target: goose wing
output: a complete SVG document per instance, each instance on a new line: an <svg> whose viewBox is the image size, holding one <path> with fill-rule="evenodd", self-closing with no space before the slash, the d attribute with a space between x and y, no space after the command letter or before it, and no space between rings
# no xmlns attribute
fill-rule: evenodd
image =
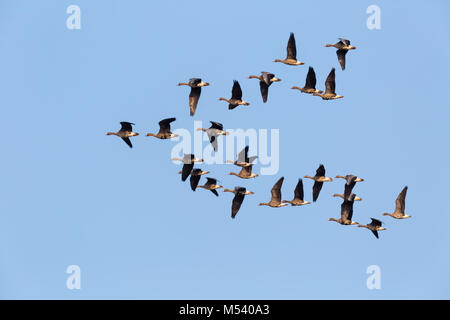
<svg viewBox="0 0 450 320"><path fill-rule="evenodd" d="M338 49L336 52L338 60L343 71L344 69L345 71L346 55L348 51L349 50Z"/></svg>
<svg viewBox="0 0 450 320"><path fill-rule="evenodd" d="M264 103L267 102L268 97L268 93L269 85L265 83L267 82L261 81L260 82L260 90L262 98Z"/></svg>
<svg viewBox="0 0 450 320"><path fill-rule="evenodd" d="M398 196L396 200L396 205L395 212L396 212L404 214L405 212L405 200L408 187L406 185L404 188Z"/></svg>
<svg viewBox="0 0 450 320"><path fill-rule="evenodd" d="M201 87L191 87L191 90L189 95L189 99L190 115L192 116L195 114L198 103L201 93Z"/></svg>
<svg viewBox="0 0 450 320"><path fill-rule="evenodd" d="M176 118L166 118L168 119L164 119L159 122L160 129L159 132L162 133L170 133L170 128L171 130L170 123L176 120Z"/></svg>
<svg viewBox="0 0 450 320"><path fill-rule="evenodd" d="M129 138L127 137L121 139L131 148L133 147L131 142Z"/></svg>
<svg viewBox="0 0 450 320"><path fill-rule="evenodd" d="M191 173L194 166L194 165L193 161L192 163L184 163L182 169L182 181L186 181L186 180Z"/></svg>
<svg viewBox="0 0 450 320"><path fill-rule="evenodd" d="M317 177L321 177L325 176L326 170L325 172L325 168L323 164L320 164L317 170L316 169L316 173L315 176Z"/></svg>
<svg viewBox="0 0 450 320"><path fill-rule="evenodd" d="M315 89L316 83L316 75L314 69L311 67L310 66L307 74L306 81L304 88L307 89Z"/></svg>
<svg viewBox="0 0 450 320"><path fill-rule="evenodd" d="M190 182L191 188L194 192L195 191L198 185L201 178L201 176L197 174L194 174L194 171L196 170L200 170L201 171L200 169L196 169L193 171L190 177ZM183 170L182 173L183 175Z"/></svg>
<svg viewBox="0 0 450 320"><path fill-rule="evenodd" d="M132 125L134 125L134 123L126 122L120 122L121 126L120 132L121 131L127 131L132 132Z"/></svg>
<svg viewBox="0 0 450 320"><path fill-rule="evenodd" d="M351 221L353 214L353 201L350 201L346 199L341 205L341 219L343 222L347 221Z"/></svg>
<svg viewBox="0 0 450 320"><path fill-rule="evenodd" d="M287 50L287 59L291 59L296 60L296 56L297 54L295 38L293 33L290 33L290 36L288 41Z"/></svg>
<svg viewBox="0 0 450 320"><path fill-rule="evenodd" d="M216 129L222 131L223 131L223 125L220 123L214 121L210 121L211 125L210 129Z"/></svg>
<svg viewBox="0 0 450 320"><path fill-rule="evenodd" d="M207 177L207 181L205 185L216 185L217 183L217 179L213 178Z"/></svg>
<svg viewBox="0 0 450 320"><path fill-rule="evenodd" d="M239 153L237 159L238 162L247 162L248 158L248 156L249 146L245 146Z"/></svg>
<svg viewBox="0 0 450 320"><path fill-rule="evenodd" d="M335 94L335 68L332 68L332 69L327 78L325 83L326 89L326 93L330 93Z"/></svg>
<svg viewBox="0 0 450 320"><path fill-rule="evenodd" d="M294 191L294 197L295 199L304 200L304 192L302 179L299 179Z"/></svg>
<svg viewBox="0 0 450 320"><path fill-rule="evenodd" d="M281 189L284 179L284 177L281 177L274 185L271 190L271 201L277 202L281 202Z"/></svg>
<svg viewBox="0 0 450 320"><path fill-rule="evenodd" d="M235 188L235 195L232 202L232 218L236 218L235 217L239 210L243 201L245 196L246 188L241 187L239 188Z"/></svg>
<svg viewBox="0 0 450 320"><path fill-rule="evenodd" d="M321 182L315 181L314 185L313 186L313 202L315 202L317 200L323 185L323 182Z"/></svg>
<svg viewBox="0 0 450 320"><path fill-rule="evenodd" d="M233 82L232 93L232 99L241 100L242 100L242 91L240 85L238 81L234 80Z"/></svg>

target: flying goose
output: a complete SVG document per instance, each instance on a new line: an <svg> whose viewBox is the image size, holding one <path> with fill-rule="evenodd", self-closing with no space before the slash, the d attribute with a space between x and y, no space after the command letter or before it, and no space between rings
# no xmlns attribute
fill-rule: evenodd
<svg viewBox="0 0 450 320"><path fill-rule="evenodd" d="M240 151L237 157L237 160L233 161L232 160L228 160L225 162L230 163L231 163L237 166L244 167L250 166L257 157L257 156L248 157L249 146L246 146Z"/></svg>
<svg viewBox="0 0 450 320"><path fill-rule="evenodd" d="M350 45L350 41L346 39L340 38L339 39L340 41L335 44L326 44L325 47L334 47L338 49L336 52L338 59L339 62L341 66L342 70L345 70L345 57L348 51L356 49L356 47Z"/></svg>
<svg viewBox="0 0 450 320"><path fill-rule="evenodd" d="M281 202L285 203L289 203L293 206L300 206L308 204L310 204L310 202L306 201L304 201L304 192L302 179L301 178L299 179L294 191L294 198L292 201L284 200Z"/></svg>
<svg viewBox="0 0 450 320"><path fill-rule="evenodd" d="M175 118L168 118L160 121L159 124L160 128L158 133L157 134L149 133L145 136L152 136L161 139L168 139L180 136L176 134L174 134L169 130L171 130L170 123L175 121L177 119Z"/></svg>
<svg viewBox="0 0 450 320"><path fill-rule="evenodd" d="M251 164L247 166L242 166L240 173L230 172L229 175L234 175L243 179L247 179L254 178L258 176L258 174L256 174L252 173L252 169L253 165Z"/></svg>
<svg viewBox="0 0 450 320"><path fill-rule="evenodd" d="M325 169L322 163L319 167L316 171L316 172L315 176L311 177L312 176L305 175L304 178L308 178L314 180L315 182L313 186L313 202L315 202L318 198L318 197L323 185L323 182L326 182L333 181L333 179L325 176Z"/></svg>
<svg viewBox="0 0 450 320"><path fill-rule="evenodd" d="M304 63L297 60L296 56L297 56L296 44L295 40L294 33L291 32L290 35L288 42L287 49L287 55L285 59L281 60L279 59L275 59L274 62L281 62L288 65L295 65L293 66L299 65L303 65Z"/></svg>
<svg viewBox="0 0 450 320"><path fill-rule="evenodd" d="M377 239L379 238L378 231L382 231L387 229L383 227L382 226L383 222L377 219L371 218L371 220L372 220L370 224L364 225L359 224L358 227L363 227L369 229L374 234Z"/></svg>
<svg viewBox="0 0 450 320"><path fill-rule="evenodd" d="M343 225L354 225L359 224L356 222L351 220L353 215L353 205L355 197L355 194L351 194L348 198L344 199L343 203L341 205L341 218L337 219L331 218L329 218L329 221L334 221Z"/></svg>
<svg viewBox="0 0 450 320"><path fill-rule="evenodd" d="M316 89L316 77L314 69L310 66L309 68L306 79L305 86L302 88L295 86L294 86L290 89L295 89L299 90L304 93L310 94L317 93L321 94L323 91Z"/></svg>
<svg viewBox="0 0 450 320"><path fill-rule="evenodd" d="M202 128L197 128L197 131L203 131L207 133L210 142L213 147L214 151L218 152L217 137L221 135L228 135L229 133L223 130L223 125L220 123L212 121L210 121L211 125L208 129Z"/></svg>
<svg viewBox="0 0 450 320"><path fill-rule="evenodd" d="M242 91L239 82L236 80L234 80L233 83L232 91L232 95L231 99L227 99L222 97L217 100L224 101L225 101L229 103L228 109L231 110L235 108L240 105L250 106L249 105L251 104L247 102L242 100Z"/></svg>
<svg viewBox="0 0 450 320"><path fill-rule="evenodd" d="M398 196L396 200L396 205L394 213L383 213L383 215L391 216L392 217L396 219L402 219L409 218L412 216L405 214L405 200L408 187L406 185Z"/></svg>
<svg viewBox="0 0 450 320"><path fill-rule="evenodd" d="M210 191L217 196L219 196L218 192L215 190L218 189L223 188L223 186L217 184L217 179L213 178L207 177L207 182L203 185L197 186L200 188L202 188Z"/></svg>
<svg viewBox="0 0 450 320"><path fill-rule="evenodd" d="M195 192L201 177L201 175L204 175L210 173L209 171L204 171L200 169L196 168L192 170L190 176L190 185L192 190ZM182 170L177 173L182 174Z"/></svg>
<svg viewBox="0 0 450 320"><path fill-rule="evenodd" d="M247 195L254 194L253 192L249 191L247 191L245 187L241 187L237 186L232 190L228 189L224 189L223 192L229 192L234 193L234 197L232 203L231 217L234 219L239 210L244 199L246 194Z"/></svg>
<svg viewBox="0 0 450 320"><path fill-rule="evenodd" d="M139 133L133 132L132 131L132 125L134 125L134 123L126 122L120 122L121 126L121 129L117 132L107 132L106 135L115 135L123 139L124 142L131 148L133 147L131 142L129 138L130 137L139 135Z"/></svg>
<svg viewBox="0 0 450 320"><path fill-rule="evenodd" d="M339 95L338 96L335 92L336 83L335 85L335 68L332 68L332 69L327 78L325 83L326 89L325 93L321 94L322 93L313 93L314 96L319 96L324 100L331 100L343 98L343 96Z"/></svg>
<svg viewBox="0 0 450 320"><path fill-rule="evenodd" d="M197 158L192 154L185 154L183 158L173 158L170 160L175 161L179 161L183 162L182 173L182 178L181 176L182 181L186 181L187 178L191 173L193 169L195 161L196 162L203 162L203 159L199 159Z"/></svg>
<svg viewBox="0 0 450 320"><path fill-rule="evenodd" d="M361 182L365 180L363 179L351 174L349 174L345 176L338 175L334 178L341 179L347 180L346 181L344 195L337 194L333 194L334 197L340 197L344 199L349 196L352 192L353 189L356 184L356 182ZM355 197L355 201L361 201L362 199L358 197Z"/></svg>
<svg viewBox="0 0 450 320"><path fill-rule="evenodd" d="M188 83L178 83L178 86L186 85L192 88L191 89L189 96L189 100L190 114L192 117L195 113L197 106L201 93L201 87L205 86L209 86L209 83L205 82L204 82L199 78L191 78Z"/></svg>
<svg viewBox="0 0 450 320"><path fill-rule="evenodd" d="M275 207L276 208L286 206L289 204L282 202L281 198L282 198L281 192L281 188L285 177L281 177L274 185L271 190L271 200L267 203L262 203L258 204L261 206L265 205L266 206Z"/></svg>
<svg viewBox="0 0 450 320"><path fill-rule="evenodd" d="M267 100L268 96L268 92L269 86L274 82L278 82L282 80L280 79L275 77L275 75L271 73L267 72L261 72L260 76L251 75L247 78L251 79L254 78L259 80L260 82L260 89L262 97L264 104Z"/></svg>

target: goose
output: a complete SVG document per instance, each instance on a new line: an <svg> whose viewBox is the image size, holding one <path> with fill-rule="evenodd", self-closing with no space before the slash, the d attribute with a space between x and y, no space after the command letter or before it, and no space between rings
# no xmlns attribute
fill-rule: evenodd
<svg viewBox="0 0 450 320"><path fill-rule="evenodd" d="M335 68L332 68L332 69L327 78L325 83L326 89L325 93L321 94L322 93L313 93L314 96L319 96L324 100L331 100L343 98L343 96L335 94Z"/></svg>
<svg viewBox="0 0 450 320"><path fill-rule="evenodd" d="M304 63L299 61L296 59L297 53L295 40L294 33L291 32L290 35L288 42L287 49L287 55L285 59L281 60L279 59L275 59L274 62L280 62L288 65L292 65L294 66L299 65L303 65Z"/></svg>
<svg viewBox="0 0 450 320"><path fill-rule="evenodd" d="M234 197L232 203L231 217L234 219L240 208L243 201L245 197L245 195L249 195L254 194L254 192L248 191L247 191L245 187L241 187L237 186L232 190L228 189L224 189L223 192L229 192L234 193Z"/></svg>
<svg viewBox="0 0 450 320"><path fill-rule="evenodd" d="M310 204L310 202L306 201L304 201L304 192L302 179L301 178L299 179L294 191L294 198L292 201L284 200L281 202L285 203L289 203L293 206L300 206L308 204Z"/></svg>
<svg viewBox="0 0 450 320"><path fill-rule="evenodd" d="M197 187L202 188L208 190L209 190L214 194L217 196L219 196L218 192L215 190L218 189L223 188L223 186L217 184L217 179L213 178L207 177L207 182L203 185Z"/></svg>
<svg viewBox="0 0 450 320"><path fill-rule="evenodd" d="M411 216L406 214L405 213L405 200L408 187L406 185L398 196L396 200L396 205L394 213L383 213L383 215L390 216L396 219L402 219L411 218Z"/></svg>
<svg viewBox="0 0 450 320"><path fill-rule="evenodd" d="M183 158L173 158L170 160L175 161L179 161L183 162L182 173L182 178L181 176L182 181L186 181L187 178L191 173L193 169L195 161L196 162L203 162L203 159L199 159L197 158L192 154L185 154Z"/></svg>
<svg viewBox="0 0 450 320"><path fill-rule="evenodd" d="M299 90L304 93L310 94L317 93L321 94L323 91L316 89L316 76L313 67L309 67L309 68L306 79L305 86L302 88L295 86L294 86L290 89L295 89Z"/></svg>
<svg viewBox="0 0 450 320"><path fill-rule="evenodd" d="M308 178L314 180L315 182L313 186L313 202L315 202L318 198L318 197L323 185L323 182L328 182L333 181L333 179L325 176L325 169L323 164L320 164L319 168L316 171L316 173L314 177L309 176L305 174L304 178Z"/></svg>
<svg viewBox="0 0 450 320"><path fill-rule="evenodd" d="M203 175L210 173L209 171L204 171L200 169L196 168L194 168L191 172L190 177L190 181L191 189L194 191L196 191L196 189L200 180L202 174ZM177 173L182 174L182 170Z"/></svg>
<svg viewBox="0 0 450 320"><path fill-rule="evenodd" d="M217 100L221 101L225 101L229 103L228 109L231 110L237 107L237 106L242 105L248 106L251 104L247 102L242 100L242 91L239 83L237 80L233 80L232 95L231 99L227 99L222 97Z"/></svg>
<svg viewBox="0 0 450 320"><path fill-rule="evenodd" d="M345 199L345 195L343 194L334 194L331 196L336 197L341 197L339 198ZM355 195L355 197L354 201L362 201L363 199Z"/></svg>
<svg viewBox="0 0 450 320"><path fill-rule="evenodd" d="M204 86L209 86L209 83L205 82L204 82L199 78L192 78L186 83L178 83L178 87L179 86L185 85L191 87L191 90L189 95L189 99L190 115L192 116L195 114L197 106L201 93L201 88Z"/></svg>
<svg viewBox="0 0 450 320"><path fill-rule="evenodd" d="M351 174L349 174L345 176L339 175L338 175L334 177L338 179L342 179L346 180L345 188L344 193L344 198L348 197L352 192L353 189L357 182L361 182L365 180L363 179ZM363 200L360 198L359 199L358 201ZM355 201L357 201L356 199L356 197L355 196ZM335 195L338 196L339 198L339 195Z"/></svg>
<svg viewBox="0 0 450 320"><path fill-rule="evenodd" d="M374 234L377 239L379 238L378 231L388 230L386 228L382 227L383 222L379 220L374 218L371 218L371 220L372 220L370 224L364 225L359 224L358 227L363 227L369 229Z"/></svg>
<svg viewBox="0 0 450 320"><path fill-rule="evenodd" d="M268 94L268 89L270 85L274 82L278 82L282 80L280 79L275 77L275 75L271 73L267 72L261 72L260 76L251 75L247 78L251 79L254 78L259 80L260 82L260 89L263 101L265 103L267 102Z"/></svg>
<svg viewBox="0 0 450 320"><path fill-rule="evenodd" d="M271 200L267 203L261 203L258 205L263 206L268 206L276 208L286 206L288 205L288 203L282 202L281 198L282 198L281 192L281 188L285 177L281 177L274 185L271 190Z"/></svg>
<svg viewBox="0 0 450 320"><path fill-rule="evenodd" d="M243 179L247 179L254 178L258 176L258 174L256 174L252 173L252 169L253 165L251 164L247 166L242 166L240 173L230 172L229 175L234 175Z"/></svg>
<svg viewBox="0 0 450 320"><path fill-rule="evenodd" d="M120 122L121 126L121 129L117 132L107 132L106 135L115 135L119 137L131 148L133 147L129 137L138 136L139 134L140 133L132 132L132 125L134 125L134 123L126 122Z"/></svg>
<svg viewBox="0 0 450 320"><path fill-rule="evenodd" d="M218 152L217 138L218 136L223 135L228 135L229 133L223 130L223 125L220 123L212 121L210 121L211 125L208 129L202 128L197 128L197 131L203 131L207 133L210 142L213 147L214 151Z"/></svg>
<svg viewBox="0 0 450 320"><path fill-rule="evenodd" d="M334 221L343 225L357 225L358 223L354 221L351 220L353 215L353 205L355 197L355 194L351 194L348 198L344 199L343 203L341 205L341 218L337 219L331 218L329 218L329 221Z"/></svg>
<svg viewBox="0 0 450 320"><path fill-rule="evenodd" d="M171 132L170 123L175 121L177 119L175 118L168 118L160 121L159 124L160 128L158 133L157 134L151 133L149 133L145 136L152 136L161 139L168 139L180 136L178 134L174 134Z"/></svg>
<svg viewBox="0 0 450 320"><path fill-rule="evenodd" d="M237 166L244 167L250 166L257 157L257 156L248 157L249 146L246 146L240 151L237 157L237 159L236 161L228 160L225 162L230 163L231 163Z"/></svg>
<svg viewBox="0 0 450 320"><path fill-rule="evenodd" d="M345 57L348 51L356 49L356 47L350 45L350 41L346 39L340 38L339 39L340 41L335 44L326 44L325 47L334 47L338 49L336 52L338 60L343 71L344 69L345 71Z"/></svg>

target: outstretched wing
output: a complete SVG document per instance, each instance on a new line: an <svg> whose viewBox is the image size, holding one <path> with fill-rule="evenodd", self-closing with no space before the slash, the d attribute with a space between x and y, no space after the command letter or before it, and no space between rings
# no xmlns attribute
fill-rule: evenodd
<svg viewBox="0 0 450 320"><path fill-rule="evenodd" d="M213 178L207 177L207 180L206 185L216 185L217 183L217 179Z"/></svg>
<svg viewBox="0 0 450 320"><path fill-rule="evenodd" d="M323 182L321 182L315 181L314 185L313 186L313 202L315 202L317 200L323 185Z"/></svg>
<svg viewBox="0 0 450 320"><path fill-rule="evenodd" d="M244 199L245 195L244 193L240 192L236 192L232 202L232 213L231 217L234 218L238 212Z"/></svg>
<svg viewBox="0 0 450 320"><path fill-rule="evenodd" d="M288 41L287 50L287 59L291 59L296 60L296 55L297 55L295 38L293 33L290 33L290 36Z"/></svg>
<svg viewBox="0 0 450 320"><path fill-rule="evenodd" d="M130 131L131 133L132 129L132 125L134 125L134 123L126 122L120 122L121 126L120 132L121 131Z"/></svg>
<svg viewBox="0 0 450 320"><path fill-rule="evenodd" d="M223 125L220 123L214 121L210 121L211 125L210 129L215 129L223 131Z"/></svg>
<svg viewBox="0 0 450 320"><path fill-rule="evenodd" d="M307 74L306 81L304 88L307 89L315 89L316 83L316 77L314 69L311 67L310 66Z"/></svg>
<svg viewBox="0 0 450 320"><path fill-rule="evenodd" d="M327 78L325 83L326 89L326 93L330 93L335 94L335 68L332 68L332 69Z"/></svg>
<svg viewBox="0 0 450 320"><path fill-rule="evenodd" d="M271 190L271 199L272 201L281 202L281 189L284 179L284 177L281 177L274 185L272 189Z"/></svg>
<svg viewBox="0 0 450 320"><path fill-rule="evenodd" d="M343 222L347 221L351 221L353 213L353 201L348 201L350 200L345 199L341 205L341 219Z"/></svg>
<svg viewBox="0 0 450 320"><path fill-rule="evenodd" d="M193 161L192 163L184 163L184 164L182 168L182 181L186 181L186 180L191 173L192 170L194 166L194 165Z"/></svg>
<svg viewBox="0 0 450 320"><path fill-rule="evenodd" d="M396 205L395 212L398 212L404 214L405 212L405 200L408 187L406 185L404 188L398 196L396 200Z"/></svg>
<svg viewBox="0 0 450 320"><path fill-rule="evenodd" d="M304 200L304 192L302 179L299 179L295 189L294 192L294 197L295 199Z"/></svg>
<svg viewBox="0 0 450 320"><path fill-rule="evenodd" d="M260 81L260 90L262 98L264 103L267 102L268 97L268 93L269 85L267 85L264 81Z"/></svg>
<svg viewBox="0 0 450 320"><path fill-rule="evenodd" d="M249 146L245 146L239 153L237 158L237 162L243 163L241 162L247 162L248 158L248 156Z"/></svg>
<svg viewBox="0 0 450 320"><path fill-rule="evenodd" d="M193 87L190 92L189 99L190 114L192 117L195 113L197 107L201 92L201 87Z"/></svg>
<svg viewBox="0 0 450 320"><path fill-rule="evenodd" d="M169 133L170 131L170 123L176 120L176 118L166 118L168 119L164 119L159 122L160 130L159 132L162 133Z"/></svg>
<svg viewBox="0 0 450 320"><path fill-rule="evenodd" d="M242 98L242 91L240 85L238 81L234 80L233 82L232 93L232 99L241 100Z"/></svg>
<svg viewBox="0 0 450 320"><path fill-rule="evenodd" d="M338 49L336 52L338 60L343 71L344 69L345 71L345 61L346 63L345 57L348 51L349 50Z"/></svg>
<svg viewBox="0 0 450 320"><path fill-rule="evenodd" d="M350 40L349 40L342 38L338 38L340 41L341 42L345 45L348 46L350 46Z"/></svg>
<svg viewBox="0 0 450 320"><path fill-rule="evenodd" d="M133 147L131 142L129 138L127 137L121 139L131 148Z"/></svg>
<svg viewBox="0 0 450 320"><path fill-rule="evenodd" d="M213 189L209 191L213 192L212 193L218 197L219 195L217 191L218 190Z"/></svg>
<svg viewBox="0 0 450 320"><path fill-rule="evenodd" d="M371 218L371 223L369 224L375 227L381 227L382 225L382 221L379 220L374 218Z"/></svg>
<svg viewBox="0 0 450 320"><path fill-rule="evenodd" d="M190 178L190 182L191 188L194 192L195 191L199 183L201 176L197 174L191 174ZM182 173L183 175L183 170Z"/></svg>
<svg viewBox="0 0 450 320"><path fill-rule="evenodd" d="M315 176L317 177L321 177L325 176L325 174L326 172L323 164L320 164L320 165L316 171L316 172Z"/></svg>
<svg viewBox="0 0 450 320"><path fill-rule="evenodd" d="M218 148L218 144L217 139L218 141L218 136L213 132L208 131L207 133L208 135L209 140L215 152L217 152Z"/></svg>

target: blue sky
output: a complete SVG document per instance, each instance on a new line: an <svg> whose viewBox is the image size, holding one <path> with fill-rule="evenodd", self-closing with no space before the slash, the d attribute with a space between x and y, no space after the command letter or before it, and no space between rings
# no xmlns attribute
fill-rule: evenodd
<svg viewBox="0 0 450 320"><path fill-rule="evenodd" d="M346 299L450 299L449 211L447 204L449 114L447 93L450 77L448 1L325 1L320 5L305 1L164 2L160 1L4 1L0 2L0 102L4 133L0 193L0 298L17 299ZM159 119L176 116L173 128L193 129L193 120L222 122L226 128L280 129L280 171L247 181L226 174L237 169L229 165L202 165L228 189L241 184L256 194L246 198L235 221L230 218L231 194L221 193L219 199L202 189L193 193L177 174L180 167L169 161L175 143L142 136L148 132L156 132ZM353 190L365 200L355 204L354 220L364 223L394 209L396 196L406 184L409 188L405 206L412 219L398 221L383 216L387 228L377 241L366 229L344 227L326 220L339 217L341 201L330 195L343 190L343 182L325 183L318 202L304 207L269 208L256 205L270 199L270 189L277 179L284 175L283 198L291 199L298 177L314 173L320 162L326 166L328 176L353 173L366 179ZM327 73L336 66L336 89L345 99L326 101L288 89L293 85L303 86L308 66L315 67L319 88L323 88ZM175 85L197 76L212 84L203 90L195 117L189 117L187 102L188 88ZM339 70L334 48L323 48L324 43L335 43L338 37L349 38L358 49L347 54L347 70ZM246 77L270 70L283 80L271 86L267 104L262 103L257 82ZM231 111L217 98L230 96L233 78L240 81L245 99L252 105ZM292 68L271 60L284 57L289 32L295 32L299 59L306 65ZM119 121L132 121L141 136L134 138L131 150L121 140L104 134L119 129ZM81 30L66 29L66 8L73 3L81 7ZM66 289L66 267L77 264L81 269L81 290ZM366 8L373 3L381 8L381 30L368 30ZM381 269L381 290L367 290L367 266L378 265ZM306 200L311 200L312 182L304 180Z"/></svg>

